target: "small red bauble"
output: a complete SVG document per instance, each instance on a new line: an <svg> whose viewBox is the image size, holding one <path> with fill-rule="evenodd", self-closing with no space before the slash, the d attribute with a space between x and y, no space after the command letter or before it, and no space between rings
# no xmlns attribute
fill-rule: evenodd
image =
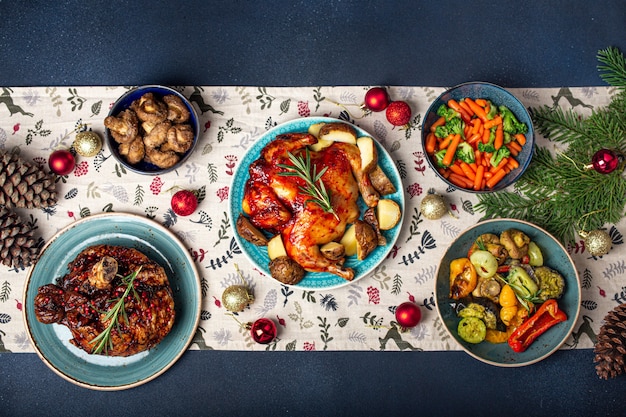
<svg viewBox="0 0 626 417"><path fill-rule="evenodd" d="M593 155L592 159L592 163L593 169L597 172L601 174L608 174L614 171L617 167L620 161L618 155L613 151L609 149L600 149Z"/></svg>
<svg viewBox="0 0 626 417"><path fill-rule="evenodd" d="M396 307L395 316L397 321L400 326L407 328L415 327L419 323L421 319L421 311L418 305L412 302L405 302Z"/></svg>
<svg viewBox="0 0 626 417"><path fill-rule="evenodd" d="M386 118L392 125L397 126L403 126L408 124L410 120L411 116L411 108L406 102L402 101L394 101L389 104L386 110Z"/></svg>
<svg viewBox="0 0 626 417"><path fill-rule="evenodd" d="M364 106L370 110L374 112L379 112L386 109L389 104L389 97L386 90L381 87L374 87L367 91L365 98Z"/></svg>
<svg viewBox="0 0 626 417"><path fill-rule="evenodd" d="M75 159L73 155L70 151L66 150L58 150L51 153L49 157L48 162L50 168L52 172L58 175L62 176L67 175L73 171L75 167Z"/></svg>
<svg viewBox="0 0 626 417"><path fill-rule="evenodd" d="M171 205L172 209L177 215L182 216L187 216L193 213L196 209L198 205L198 200L196 195L194 192L187 190L180 190L174 194L171 200Z"/></svg>
<svg viewBox="0 0 626 417"><path fill-rule="evenodd" d="M277 334L276 324L270 319L264 318L260 318L251 324L250 330L252 338L256 343L263 344L268 344L273 341Z"/></svg>

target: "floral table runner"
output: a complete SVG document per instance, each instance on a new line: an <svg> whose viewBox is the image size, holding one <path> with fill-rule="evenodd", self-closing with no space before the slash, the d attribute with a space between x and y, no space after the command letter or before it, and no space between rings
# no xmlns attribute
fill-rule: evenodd
<svg viewBox="0 0 626 417"><path fill-rule="evenodd" d="M77 157L75 170L57 181L58 205L45 209L17 209L21 217L36 227L35 235L47 241L59 230L80 218L105 211L125 212L146 216L172 230L187 245L200 273L203 290L201 322L190 349L249 350L453 350L460 349L448 335L437 316L434 300L434 282L437 263L449 244L469 226L479 221L482 214L473 209L477 202L475 195L445 186L430 169L421 148L421 121L431 102L446 88L440 87L389 87L390 97L410 103L414 115L408 128L395 128L386 121L384 113L364 113L360 108L367 87L230 87L188 86L174 87L192 100L200 118L201 136L195 151L182 168L160 176L142 176L123 169L106 146L94 158ZM273 126L294 119L312 116L327 116L347 120L370 132L387 150L401 173L407 206L402 231L389 257L369 276L338 289L314 291L288 287L260 273L245 258L234 239L228 207L231 180L240 160L256 139ZM70 149L78 130L92 130L104 137L103 121L113 103L128 87L74 87L3 87L0 96L0 151L18 151L24 160L45 165L50 154L57 149ZM614 237L610 254L597 258L586 252L583 241L568 247L582 281L582 309L575 331L562 348L591 348L607 312L626 299L626 289L621 278L626 268L621 236L626 223L606 226ZM27 270L0 266L0 352L33 352L22 319L22 299ZM528 108L544 105L570 107L584 115L610 102L612 89L602 87L581 88L509 89ZM236 264L256 300L234 318L219 301L225 288L242 282ZM207 195L193 215L178 217L171 209L172 188L205 189ZM416 327L401 333L392 324L395 306L412 299L421 307L422 320ZM279 336L269 345L256 344L241 324L263 317L276 321ZM434 221L420 215L419 203L430 189L444 196L451 214ZM538 145L552 146L537 133Z"/></svg>

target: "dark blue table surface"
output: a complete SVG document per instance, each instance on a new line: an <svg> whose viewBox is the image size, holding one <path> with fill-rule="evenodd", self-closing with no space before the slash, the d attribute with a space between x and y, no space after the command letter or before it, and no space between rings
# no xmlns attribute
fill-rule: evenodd
<svg viewBox="0 0 626 417"><path fill-rule="evenodd" d="M613 45L626 52L626 2L621 0L577 1L307 1L153 1L61 2L0 0L0 86L63 85L131 85L153 83L176 85L256 85L297 86L320 85L416 85L449 86L469 80L483 80L509 87L545 87L605 85L597 75L597 51ZM0 416L44 415L49 416L171 415L248 416L281 415L307 416L362 415L452 415L567 416L624 415L626 411L626 376L605 382L595 375L592 350L560 351L539 364L517 369L502 369L480 363L461 352L274 352L270 353L190 351L164 375L136 389L118 392L98 392L79 388L54 375L35 354L0 354Z"/></svg>

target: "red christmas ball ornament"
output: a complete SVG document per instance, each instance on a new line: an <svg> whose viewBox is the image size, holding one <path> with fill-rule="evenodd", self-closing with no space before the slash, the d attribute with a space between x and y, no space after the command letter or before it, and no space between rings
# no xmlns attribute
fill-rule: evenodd
<svg viewBox="0 0 626 417"><path fill-rule="evenodd" d="M386 89L379 87L374 87L366 92L364 106L370 110L374 112L379 112L386 109L388 106L390 101Z"/></svg>
<svg viewBox="0 0 626 417"><path fill-rule="evenodd" d="M592 166L595 171L601 174L608 174L612 172L616 169L620 162L620 157L613 150L607 149L600 149L593 155L592 160Z"/></svg>
<svg viewBox="0 0 626 417"><path fill-rule="evenodd" d="M75 160L74 156L70 151L66 150L58 150L51 153L49 157L48 162L50 168L53 173L63 176L67 175L73 171L75 167Z"/></svg>
<svg viewBox="0 0 626 417"><path fill-rule="evenodd" d="M270 319L264 318L260 318L251 324L250 331L252 338L256 343L263 344L268 344L273 341L277 334L277 329L275 323Z"/></svg>
<svg viewBox="0 0 626 417"><path fill-rule="evenodd" d="M410 120L412 114L410 106L406 102L402 101L394 101L389 104L386 110L386 118L392 125L397 126L404 126L408 124Z"/></svg>
<svg viewBox="0 0 626 417"><path fill-rule="evenodd" d="M421 318L421 311L418 305L412 302L405 302L396 307L395 316L397 321L399 325L405 328L409 328L414 327L420 322Z"/></svg>
<svg viewBox="0 0 626 417"><path fill-rule="evenodd" d="M196 209L198 205L198 199L196 195L193 191L187 190L180 190L173 195L171 201L171 205L172 209L177 215L182 216L187 216L192 214Z"/></svg>

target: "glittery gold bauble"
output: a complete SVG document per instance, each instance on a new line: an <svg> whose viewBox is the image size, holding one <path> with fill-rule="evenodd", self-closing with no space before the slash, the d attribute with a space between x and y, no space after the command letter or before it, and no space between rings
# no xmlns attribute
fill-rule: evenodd
<svg viewBox="0 0 626 417"><path fill-rule="evenodd" d="M444 200L442 196L437 194L428 194L423 198L421 202L420 209L422 215L428 219L433 220L439 219L445 215L448 211L447 205Z"/></svg>
<svg viewBox="0 0 626 417"><path fill-rule="evenodd" d="M76 136L73 146L77 154L86 157L92 157L96 155L102 148L102 141L99 135L92 131L86 131L82 132L79 132Z"/></svg>
<svg viewBox="0 0 626 417"><path fill-rule="evenodd" d="M222 295L222 303L226 309L232 312L240 312L252 302L254 298L248 291L247 287L240 285L232 285L225 289Z"/></svg>
<svg viewBox="0 0 626 417"><path fill-rule="evenodd" d="M610 235L606 231L602 230L594 230L589 232L579 232L580 236L584 239L586 248L589 253L593 256L602 256L608 254L611 248L612 244L612 240Z"/></svg>

